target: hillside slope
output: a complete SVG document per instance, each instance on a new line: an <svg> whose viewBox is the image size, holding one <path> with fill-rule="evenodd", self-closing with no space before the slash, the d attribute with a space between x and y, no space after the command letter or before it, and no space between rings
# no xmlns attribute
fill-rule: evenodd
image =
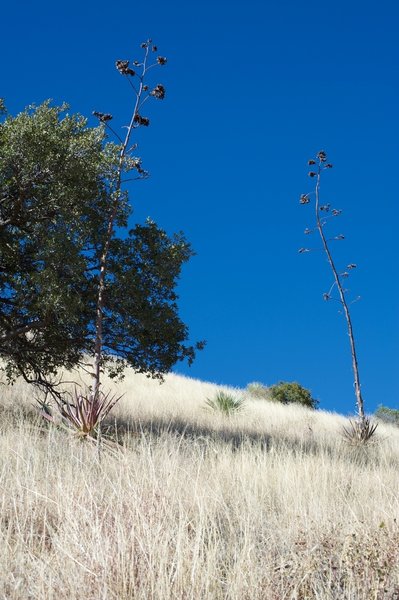
<svg viewBox="0 0 399 600"><path fill-rule="evenodd" d="M348 446L341 436L343 416L248 398L245 411L229 419L205 409L205 400L220 390L218 386L171 374L163 384L129 373L117 389L125 394L113 416L122 448L118 455L103 452L100 463L96 448L52 427L46 427L17 406L30 406L31 390L22 384L2 388L0 434L0 600L34 599L103 600L157 599L256 600L307 599L394 600L399 595L399 503L398 486L399 430L381 425L375 443L362 451ZM228 389L231 394L242 395L244 391Z"/></svg>

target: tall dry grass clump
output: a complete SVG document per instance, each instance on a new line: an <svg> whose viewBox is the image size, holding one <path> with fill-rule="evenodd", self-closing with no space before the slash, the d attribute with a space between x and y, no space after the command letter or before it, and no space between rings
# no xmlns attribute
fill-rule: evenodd
<svg viewBox="0 0 399 600"><path fill-rule="evenodd" d="M139 376L129 375L124 384L125 394L107 431L122 444L118 455L104 453L100 463L96 449L37 419L29 410L29 391L23 386L4 390L1 410L0 453L0 600L54 600L206 599L252 600L311 599L392 600L399 595L398 459L399 455L399 432L394 428L380 424L377 443L367 448L350 448L340 434L345 419L337 415L247 398L245 411L229 416L204 410L205 399L221 391L241 397L243 392L170 375L163 386Z"/></svg>

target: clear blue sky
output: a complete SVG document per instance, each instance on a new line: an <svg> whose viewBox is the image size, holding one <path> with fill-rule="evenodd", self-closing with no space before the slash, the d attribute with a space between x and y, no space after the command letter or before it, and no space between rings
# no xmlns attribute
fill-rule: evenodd
<svg viewBox="0 0 399 600"><path fill-rule="evenodd" d="M206 338L208 343L191 369L180 364L176 371L206 380L238 386L253 382L299 381L319 399L322 408L348 413L355 408L348 339L344 321L334 304L323 302L322 295L332 280L322 253L299 255L297 249L309 243L302 230L312 224L311 211L299 205L299 195L312 187L306 163L319 149L326 149L334 166L323 182L323 199L344 210L335 232L347 235L339 247L339 264L358 263L349 284L354 296L361 295L362 299L352 307L366 407L371 413L379 403L398 408L399 329L397 232L398 228L398 46L399 4L394 0L370 1L300 2L296 0L229 2L217 0L134 3L123 0L113 3L89 0L58 3L41 0L32 2L5 3L2 9L0 96L4 96L11 114L50 97L56 102L69 101L72 111L90 115L93 109L114 113L116 124L123 125L129 113L129 88L113 67L115 59L136 58L139 43L150 36L170 62L156 77L167 87L167 100L150 106L151 128L140 131L140 153L152 179L136 184L131 193L136 221L149 215L170 232L183 229L198 255L185 268L179 288L182 319L189 324L193 340Z"/></svg>

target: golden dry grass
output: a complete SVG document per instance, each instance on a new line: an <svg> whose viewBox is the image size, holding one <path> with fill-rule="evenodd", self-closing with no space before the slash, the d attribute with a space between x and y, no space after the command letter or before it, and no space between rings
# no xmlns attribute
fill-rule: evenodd
<svg viewBox="0 0 399 600"><path fill-rule="evenodd" d="M32 390L20 383L2 389L0 445L0 600L175 600L258 600L309 599L394 600L399 597L399 510L398 481L399 429L380 425L375 443L366 449L350 448L340 435L345 419L338 415L248 398L245 411L229 419L204 409L205 403L220 387L170 374L163 385L130 373L118 389L126 393L113 413L117 423L109 422L110 431L124 446L117 455L104 452L99 463L96 447L76 440L51 426L46 427L29 413ZM242 391L223 388L230 393L240 395Z"/></svg>

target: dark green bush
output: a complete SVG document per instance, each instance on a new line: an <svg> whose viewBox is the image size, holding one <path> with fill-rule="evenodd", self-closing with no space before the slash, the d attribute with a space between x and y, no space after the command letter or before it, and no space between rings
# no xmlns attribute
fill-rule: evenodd
<svg viewBox="0 0 399 600"><path fill-rule="evenodd" d="M393 409L380 405L377 409L375 413L375 417L382 421L386 423L392 424L399 427L399 409Z"/></svg>
<svg viewBox="0 0 399 600"><path fill-rule="evenodd" d="M270 398L275 401L285 404L298 403L314 409L317 408L318 401L311 396L311 392L296 382L280 382L277 384L273 385L269 388Z"/></svg>

